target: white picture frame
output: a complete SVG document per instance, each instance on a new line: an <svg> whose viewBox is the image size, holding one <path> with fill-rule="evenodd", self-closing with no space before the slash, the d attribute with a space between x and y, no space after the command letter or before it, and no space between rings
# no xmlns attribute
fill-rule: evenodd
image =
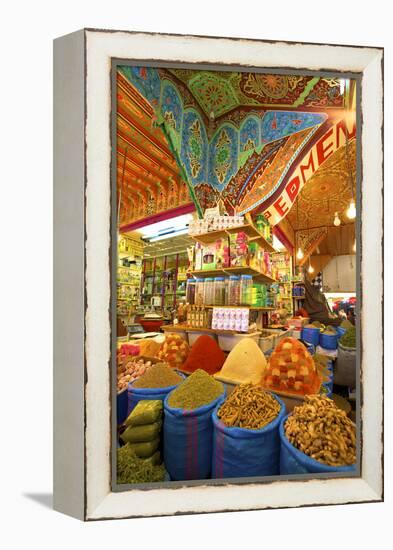
<svg viewBox="0 0 393 550"><path fill-rule="evenodd" d="M382 323L383 285L383 49L379 48L172 35L86 29L54 40L54 151L55 223L54 246L55 256L54 407L54 509L84 520L91 520L193 513L382 501L383 497L383 328ZM319 478L310 480L291 479L260 482L208 484L203 482L134 489L120 492L112 490L111 390L111 171L111 69L113 58L145 62L203 64L311 71L330 71L361 74L361 193L358 198L361 214L358 266L361 276L361 318L367 317L367 324L361 324L360 376L361 384L360 423L361 456L360 475L356 477Z"/></svg>

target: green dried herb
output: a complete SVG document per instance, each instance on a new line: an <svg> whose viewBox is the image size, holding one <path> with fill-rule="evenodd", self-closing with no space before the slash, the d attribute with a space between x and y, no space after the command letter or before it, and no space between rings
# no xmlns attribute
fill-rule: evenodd
<svg viewBox="0 0 393 550"><path fill-rule="evenodd" d="M163 464L155 465L151 459L144 459L137 457L131 447L128 444L117 450L117 482L121 484L151 483L165 480L165 468Z"/></svg>
<svg viewBox="0 0 393 550"><path fill-rule="evenodd" d="M201 369L197 369L197 370L172 391L168 399L168 403L170 407L191 410L195 409L212 402L222 394L224 390L223 384L216 380Z"/></svg>
<svg viewBox="0 0 393 550"><path fill-rule="evenodd" d="M352 326L352 327L347 329L345 333L340 339L339 341L342 346L350 348L356 348L356 328Z"/></svg>

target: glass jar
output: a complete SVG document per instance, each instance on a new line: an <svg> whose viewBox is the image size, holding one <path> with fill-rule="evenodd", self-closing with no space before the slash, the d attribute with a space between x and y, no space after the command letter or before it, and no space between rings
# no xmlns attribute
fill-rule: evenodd
<svg viewBox="0 0 393 550"><path fill-rule="evenodd" d="M225 278L223 277L216 277L214 280L214 304L212 305L218 306L225 305Z"/></svg>
<svg viewBox="0 0 393 550"><path fill-rule="evenodd" d="M228 305L235 306L239 305L240 303L240 276L235 276L233 275L229 277L228 290Z"/></svg>
<svg viewBox="0 0 393 550"><path fill-rule="evenodd" d="M240 287L240 304L243 305L251 305L252 299L252 288L253 284L251 275L243 275L241 276Z"/></svg>

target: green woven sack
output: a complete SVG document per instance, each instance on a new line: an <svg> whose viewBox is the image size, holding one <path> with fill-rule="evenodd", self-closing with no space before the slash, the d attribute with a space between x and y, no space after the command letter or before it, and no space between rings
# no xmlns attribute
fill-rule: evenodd
<svg viewBox="0 0 393 550"><path fill-rule="evenodd" d="M139 426L147 424L151 424L155 422L160 418L162 414L163 404L161 400L142 400L144 401L139 401L128 417L124 423L127 426Z"/></svg>
<svg viewBox="0 0 393 550"><path fill-rule="evenodd" d="M131 443L146 442L151 441L159 437L161 429L162 422L160 421L154 423L138 426L129 426L120 436L122 440L126 443Z"/></svg>
<svg viewBox="0 0 393 550"><path fill-rule="evenodd" d="M129 445L138 457L143 458L153 457L152 456L159 447L160 439L156 438L155 440L137 443L129 443Z"/></svg>

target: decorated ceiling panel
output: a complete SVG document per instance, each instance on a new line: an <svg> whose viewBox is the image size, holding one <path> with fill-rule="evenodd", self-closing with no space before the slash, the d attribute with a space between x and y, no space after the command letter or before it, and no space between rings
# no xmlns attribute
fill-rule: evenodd
<svg viewBox="0 0 393 550"><path fill-rule="evenodd" d="M169 70L140 67L120 67L118 75L118 146L119 164L128 150L125 174L129 182L136 182L133 191L129 188L130 197L137 193L149 212L162 206L164 200L161 195L174 184L179 190L188 188L188 194L182 191L183 203L193 199L199 212L222 199L228 211L250 211L276 192L287 172L307 143L329 119L329 109L335 113L344 106L344 96L340 91L340 80L312 77L174 69Z"/></svg>

